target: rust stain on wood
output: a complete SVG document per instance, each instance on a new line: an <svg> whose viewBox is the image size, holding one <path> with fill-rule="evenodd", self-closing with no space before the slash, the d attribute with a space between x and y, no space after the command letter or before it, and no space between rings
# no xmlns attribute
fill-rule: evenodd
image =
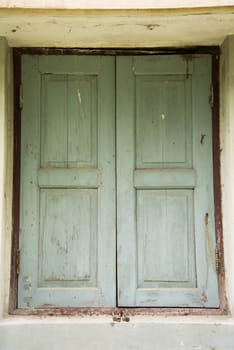
<svg viewBox="0 0 234 350"><path fill-rule="evenodd" d="M14 131L13 162L13 204L12 208L13 222L12 236L11 267L10 291L9 310L10 313L17 308L18 283L17 264L17 252L19 249L19 214L20 192L20 155L21 139L20 141L21 133L21 114L19 96L20 87L21 79L21 57L20 53L15 50L13 52L13 72L15 81L14 82Z"/></svg>
<svg viewBox="0 0 234 350"><path fill-rule="evenodd" d="M208 300L207 296L204 290L202 293L202 299L205 304Z"/></svg>
<svg viewBox="0 0 234 350"><path fill-rule="evenodd" d="M205 215L205 228L206 246L206 290L208 286L209 270L209 261L212 260L212 251L210 238L209 227L209 216L207 212Z"/></svg>
<svg viewBox="0 0 234 350"><path fill-rule="evenodd" d="M210 239L209 226L209 216L207 212L205 215L205 232L206 236L207 252L207 257L211 257L210 258L213 256L212 253L211 243Z"/></svg>
<svg viewBox="0 0 234 350"><path fill-rule="evenodd" d="M56 307L53 305L45 305L40 308L32 308L18 309L14 310L11 314L15 315L32 316L58 316L74 316L83 317L90 316L88 317L97 316L110 316L112 321L113 316L119 314L122 309L125 313L127 310L125 322L129 322L126 319L136 315L153 316L159 315L168 316L177 316L200 315L222 315L227 314L227 310L218 309L190 308L129 308L131 309L121 308L81 308L72 307L60 308Z"/></svg>
<svg viewBox="0 0 234 350"><path fill-rule="evenodd" d="M214 102L212 110L212 125L213 147L213 168L214 190L215 216L215 225L216 237L217 243L220 239L220 248L223 257L223 233L222 222L221 199L221 189L220 166L220 133L219 112L220 108L219 97L219 77L220 57L219 53L214 53L212 56L212 73L213 95L213 100ZM228 307L227 300L225 294L225 281L224 270L222 274L218 274L219 289L220 301L220 308L228 312ZM224 267L224 261L222 257L222 263Z"/></svg>

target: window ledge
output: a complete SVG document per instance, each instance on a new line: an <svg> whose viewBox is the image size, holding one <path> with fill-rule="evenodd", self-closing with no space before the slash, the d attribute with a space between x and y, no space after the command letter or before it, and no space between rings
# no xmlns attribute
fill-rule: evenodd
<svg viewBox="0 0 234 350"><path fill-rule="evenodd" d="M0 321L0 336L2 349L7 350L13 350L17 349L19 344L22 349L28 349L29 343L31 349L38 350L58 350L67 349L74 350L78 348L84 350L100 350L104 348L107 350L124 350L141 349L153 350L157 349L170 350L233 350L234 338L234 318L227 316L137 316L131 317L129 322L113 322L112 317L107 315L103 316L77 316L73 317L65 316L61 317L37 316L10 316Z"/></svg>
<svg viewBox="0 0 234 350"><path fill-rule="evenodd" d="M110 323L119 324L137 324L142 323L147 324L161 324L165 325L170 324L184 324L188 325L192 324L223 325L234 325L234 316L227 315L221 316L208 316L204 315L196 316L178 316L138 315L130 316L129 322L117 322L113 321L113 317L110 315L98 315L88 316L80 315L69 317L71 316L37 316L8 316L0 320L0 328L3 324L5 326L9 325L36 324L40 325L53 324L106 324Z"/></svg>

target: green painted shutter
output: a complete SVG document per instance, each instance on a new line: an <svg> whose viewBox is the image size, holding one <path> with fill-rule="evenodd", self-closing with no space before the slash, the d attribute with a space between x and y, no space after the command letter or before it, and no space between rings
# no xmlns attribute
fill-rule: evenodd
<svg viewBox="0 0 234 350"><path fill-rule="evenodd" d="M60 56L25 56L22 61L22 71L24 104L22 114L21 175L21 212L20 237L21 269L19 279L19 307L39 307L44 305L67 306L115 306L116 283L115 266L115 122L115 72L114 59L110 57Z"/></svg>
<svg viewBox="0 0 234 350"><path fill-rule="evenodd" d="M118 247L118 294L119 306L166 307L215 307L219 306L217 280L215 268L215 242L213 196L212 149L212 137L211 110L209 104L209 98L211 78L211 64L210 57L205 55L187 59L181 56L163 56L127 57L117 57L117 215L118 229L117 233Z"/></svg>
<svg viewBox="0 0 234 350"><path fill-rule="evenodd" d="M215 307L219 306L217 280L215 268L215 244L212 169L212 125L209 98L211 75L211 63L208 55L186 59L181 56L116 57L117 84L115 88L115 61L114 57L84 56L33 56L23 55L22 72L24 100L22 114L20 245L21 257L21 266L19 278L19 307L40 307L44 305L84 307L116 306L116 269L118 282L118 306L173 307ZM115 112L117 145L115 150ZM116 243L116 208L117 212L117 248ZM117 169L115 173L115 154L117 158ZM114 192L117 183L117 196Z"/></svg>

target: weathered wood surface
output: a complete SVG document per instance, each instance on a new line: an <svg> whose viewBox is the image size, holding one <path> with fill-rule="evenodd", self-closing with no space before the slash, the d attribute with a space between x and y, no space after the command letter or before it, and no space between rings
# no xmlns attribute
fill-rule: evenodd
<svg viewBox="0 0 234 350"><path fill-rule="evenodd" d="M211 110L209 104L211 77L211 62L208 56L186 59L181 56L142 57L117 57L117 155L118 255L118 293L120 306L143 306L218 307L219 303L216 271L215 266L215 242L213 197L212 164Z"/></svg>
<svg viewBox="0 0 234 350"><path fill-rule="evenodd" d="M188 57L176 55L116 57L117 88L115 85L115 58L96 56L27 56L23 57L24 102L22 120L22 194L20 247L22 260L19 282L19 305L23 307L44 306L49 305L79 307L111 306L152 307L219 307L215 261L214 211L213 206L211 111L209 103L211 76L211 64L209 56ZM118 281L118 299L116 303L116 269ZM117 141L115 150L115 107L116 111L116 133ZM118 262L116 267L116 241ZM117 209L117 226L114 218ZM118 190L115 195L115 182Z"/></svg>
<svg viewBox="0 0 234 350"><path fill-rule="evenodd" d="M58 306L115 306L115 160L114 107L114 57L84 57L73 56L67 57L23 56L23 86L24 102L22 114L21 218L20 236L21 268L19 279L19 307L34 307L48 304Z"/></svg>

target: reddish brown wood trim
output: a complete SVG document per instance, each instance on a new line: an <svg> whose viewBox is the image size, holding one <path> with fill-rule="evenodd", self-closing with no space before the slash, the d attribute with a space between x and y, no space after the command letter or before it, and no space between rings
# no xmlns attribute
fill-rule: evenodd
<svg viewBox="0 0 234 350"><path fill-rule="evenodd" d="M13 50L13 63L14 85L14 95L13 99L14 103L14 126L13 157L13 204L12 208L13 220L12 245L11 268L10 292L9 309L10 314L17 306L18 282L17 265L17 261L19 246L19 216L20 194L20 157L21 123L21 116L19 96L20 87L21 79L21 56L17 51Z"/></svg>
<svg viewBox="0 0 234 350"><path fill-rule="evenodd" d="M14 49L21 55L23 54L36 55L106 55L110 56L123 55L155 55L159 54L163 55L186 54L204 54L219 55L220 48L216 46L199 46L197 47L173 48L142 48L136 49L116 48L112 49L108 48L103 48L99 49L93 48L50 48L46 47L42 48L38 47L32 48L27 47L23 48L18 48Z"/></svg>
<svg viewBox="0 0 234 350"><path fill-rule="evenodd" d="M224 261L223 238L222 216L221 197L221 187L220 164L220 133L219 112L220 108L219 99L219 77L220 59L219 55L215 54L212 57L212 72L213 94L213 106L212 110L213 124L212 122L213 128L212 132L213 134L213 167L214 193L215 215L215 224L216 236L217 252L219 260L218 265L218 279L219 285L220 305L220 309L227 310L227 304L225 296L225 278Z"/></svg>
<svg viewBox="0 0 234 350"><path fill-rule="evenodd" d="M183 316L190 315L223 315L228 313L225 295L224 270L221 270L218 276L219 280L220 307L215 309L193 308L68 308L49 307L30 309L17 309L18 278L16 262L19 245L19 214L20 192L20 146L21 114L19 96L19 91L21 80L21 54L44 54L53 55L66 54L70 55L74 54L85 55L131 55L182 54L208 54L212 55L212 75L214 102L212 110L213 126L213 154L214 176L215 225L216 229L216 238L220 245L223 260L223 246L221 204L220 165L219 119L219 58L220 48L216 47L201 47L176 49L172 48L164 49L157 48L153 49L108 49L80 49L36 48L20 48L14 49L14 76L15 80L14 95L14 113L15 117L14 124L14 163L13 186L13 227L12 250L11 284L9 313L16 315L38 315L59 316L63 315L67 316L104 315L117 315L122 314L131 316L136 315L161 315L168 316L179 315Z"/></svg>
<svg viewBox="0 0 234 350"><path fill-rule="evenodd" d="M198 315L209 316L221 316L227 313L220 309L186 308L70 308L72 307L60 308L52 307L48 308L44 308L26 309L17 309L12 312L13 315L32 316L95 316L107 315L115 317L121 314L131 316L143 315L158 316L194 316Z"/></svg>

